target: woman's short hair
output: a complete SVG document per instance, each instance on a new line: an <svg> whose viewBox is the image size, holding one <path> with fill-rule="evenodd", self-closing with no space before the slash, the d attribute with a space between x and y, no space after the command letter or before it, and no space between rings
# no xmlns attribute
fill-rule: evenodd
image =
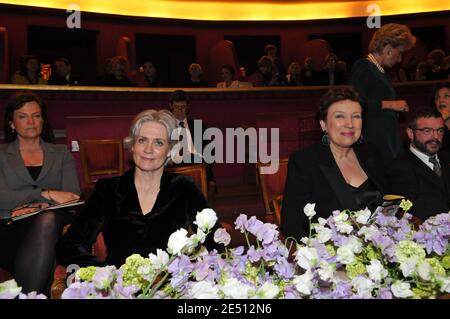
<svg viewBox="0 0 450 319"><path fill-rule="evenodd" d="M141 129L144 123L151 122L162 124L166 128L168 136L169 142L172 145L179 141L177 140L172 140L172 132L176 129L177 121L171 112L167 110L160 110L148 109L140 113L134 118L130 128L129 135L124 140L125 146L129 148L134 144Z"/></svg>
<svg viewBox="0 0 450 319"><path fill-rule="evenodd" d="M232 77L233 78L234 78L235 72L234 67L229 64L224 64L223 66L222 64L222 69L227 69L230 73Z"/></svg>
<svg viewBox="0 0 450 319"><path fill-rule="evenodd" d="M41 65L38 57L33 55L22 55L20 59L20 69L19 73L22 75L26 76L28 71L27 69L27 65L30 60L36 60L38 65L37 75L39 75L41 72Z"/></svg>
<svg viewBox="0 0 450 319"><path fill-rule="evenodd" d="M392 23L390 23L385 25L376 31L373 36L370 42L368 50L371 53L381 53L385 46L390 45L395 48L402 46L406 50L407 50L413 47L416 41L416 37L412 35L410 30L408 26Z"/></svg>
<svg viewBox="0 0 450 319"><path fill-rule="evenodd" d="M350 88L336 88L330 90L321 97L319 104L319 108L317 116L319 121L326 121L328 111L331 105L339 101L348 100L356 102L362 105L362 103L358 93L354 90Z"/></svg>
<svg viewBox="0 0 450 319"><path fill-rule="evenodd" d="M268 56L262 56L258 61L257 63L258 67L265 66L272 68L273 66L273 60Z"/></svg>
<svg viewBox="0 0 450 319"><path fill-rule="evenodd" d="M5 107L4 120L4 130L5 142L8 143L13 142L17 137L17 132L12 130L11 125L13 121L14 112L19 109L25 104L29 102L36 102L40 108L43 121L43 127L41 137L44 141L50 143L54 143L55 139L54 134L48 119L46 107L43 101L39 96L34 93L30 91L21 91L14 94L10 97L6 103Z"/></svg>

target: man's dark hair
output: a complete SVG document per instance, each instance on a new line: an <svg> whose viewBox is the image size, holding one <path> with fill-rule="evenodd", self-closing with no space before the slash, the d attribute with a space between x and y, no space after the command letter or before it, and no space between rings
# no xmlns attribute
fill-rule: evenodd
<svg viewBox="0 0 450 319"><path fill-rule="evenodd" d="M442 116L440 112L439 112L434 108L422 108L417 110L410 115L408 119L408 127L411 129L415 129L417 125L417 120L421 118L442 118Z"/></svg>
<svg viewBox="0 0 450 319"><path fill-rule="evenodd" d="M172 92L169 99L169 103L171 104L176 101L186 101L187 105L189 105L189 99L185 91L183 90L177 90L173 92Z"/></svg>

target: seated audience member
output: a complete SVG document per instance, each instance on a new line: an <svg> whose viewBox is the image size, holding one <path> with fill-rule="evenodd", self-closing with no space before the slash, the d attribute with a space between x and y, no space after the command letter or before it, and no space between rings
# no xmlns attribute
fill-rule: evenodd
<svg viewBox="0 0 450 319"><path fill-rule="evenodd" d="M136 76L136 86L141 87L160 87L163 85L162 84L159 78L157 70L154 65L151 61L148 60L143 63L142 72L138 72Z"/></svg>
<svg viewBox="0 0 450 319"><path fill-rule="evenodd" d="M187 82L183 85L184 87L195 88L201 88L208 87L208 82L203 80L202 81L202 77L203 73L201 65L197 63L192 63L189 67L188 72L189 74L189 78Z"/></svg>
<svg viewBox="0 0 450 319"><path fill-rule="evenodd" d="M431 69L428 63L422 61L418 63L415 76L415 80L418 81L426 81L427 79L426 75Z"/></svg>
<svg viewBox="0 0 450 319"><path fill-rule="evenodd" d="M38 206L45 207L53 203L60 203L79 198L80 193L75 163L66 146L53 144L54 138L44 104L38 96L30 92L18 92L9 99L5 107L4 126L5 140L6 144L0 145L0 218L14 217L33 212ZM11 273L24 293L35 291L39 293L47 293L53 278L53 269L55 262L55 245L62 232L64 222L69 217L65 211L60 209L56 211L49 210L14 222L10 224L0 223L0 266Z"/></svg>
<svg viewBox="0 0 450 319"><path fill-rule="evenodd" d="M48 84L51 85L81 85L79 77L75 76L71 72L71 65L68 59L64 58L59 58L54 61L54 74L51 75Z"/></svg>
<svg viewBox="0 0 450 319"><path fill-rule="evenodd" d="M178 229L192 227L195 232L196 227L194 224L196 213L207 207L207 203L201 192L192 181L183 175L167 173L164 168L170 159L170 151L177 141L170 139L176 127L176 120L168 110L145 110L136 116L131 126L129 135L125 140L130 149L135 166L121 176L98 180L94 190L81 213L71 226L57 247L58 260L63 264L93 265L100 264L92 254L92 246L100 232L102 232L107 250L106 264L120 267L131 254L140 254L145 257L159 249L166 249L169 236Z"/></svg>
<svg viewBox="0 0 450 319"><path fill-rule="evenodd" d="M412 115L407 128L407 134L411 142L409 150L399 155L387 168L387 176L391 193L403 195L414 204L409 212L422 220L424 220L433 215L441 213L447 213L450 209L449 193L450 181L450 172L449 168L450 160L450 154L441 150L445 128L444 121L439 112L434 109L425 109L417 111Z"/></svg>
<svg viewBox="0 0 450 319"><path fill-rule="evenodd" d="M267 56L262 56L259 60L257 64L258 66L258 70L247 78L247 81L252 83L254 87L262 87L281 86L285 85L284 79L280 78L276 71L275 67L271 58Z"/></svg>
<svg viewBox="0 0 450 319"><path fill-rule="evenodd" d="M41 76L41 68L39 60L36 56L30 55L26 55L21 57L20 62L20 70L13 75L11 81L12 84L36 84L43 85L47 84L47 80L43 79Z"/></svg>
<svg viewBox="0 0 450 319"><path fill-rule="evenodd" d="M241 85L241 83L245 83L246 82L241 82L237 80L233 80L235 75L235 71L233 67L230 64L226 64L222 66L221 71L221 76L223 80L223 82L221 82L217 83L217 88L233 88L248 87L248 85Z"/></svg>
<svg viewBox="0 0 450 319"><path fill-rule="evenodd" d="M208 143L208 141L203 140L203 135L207 128L202 121L201 137L195 134L199 133L194 129L194 119L190 119L188 116L190 111L189 106L190 102L185 91L181 90L177 90L170 95L169 106L170 110L176 119L178 127L184 130L183 134L187 139L186 143L188 148L188 152L177 154L177 161L176 159L172 165L177 166L182 166L196 164L205 162L202 152ZM211 163L207 164L207 174L209 198L212 199L215 192L217 191ZM195 147L195 141L200 141L201 150L197 150Z"/></svg>
<svg viewBox="0 0 450 319"><path fill-rule="evenodd" d="M444 80L448 78L447 70L445 70L445 54L443 50L432 50L428 55L428 61L427 61L430 67L428 71L425 75L428 81L429 80Z"/></svg>
<svg viewBox="0 0 450 319"><path fill-rule="evenodd" d="M111 59L111 74L106 74L101 78L100 83L101 85L106 86L126 87L135 86L130 79L126 74L128 61L124 56L116 56Z"/></svg>
<svg viewBox="0 0 450 319"><path fill-rule="evenodd" d="M440 112L445 124L445 131L442 144L442 150L450 151L450 86L449 82L444 84L438 85L434 91L434 96L433 103L432 107L434 107Z"/></svg>
<svg viewBox="0 0 450 319"><path fill-rule="evenodd" d="M346 84L346 78L345 74L342 70L338 68L338 57L333 53L331 53L326 56L324 69L320 72L321 82L322 85L342 85Z"/></svg>
<svg viewBox="0 0 450 319"><path fill-rule="evenodd" d="M410 53L405 57L400 68L399 67L398 73L399 81L402 82L406 82L415 81L415 78L417 66L419 61L418 62L418 57L414 54Z"/></svg>
<svg viewBox="0 0 450 319"><path fill-rule="evenodd" d="M387 187L379 152L373 145L362 142L361 130L363 125L361 103L356 92L347 88L330 90L320 100L318 115L323 133L322 142L297 151L290 156L281 212L281 230L286 237L293 236L298 240L309 234L308 219L303 210L307 203L316 203L315 209L317 213L312 222L317 222L318 217L326 218L331 215L333 211L342 209L359 210L367 207L372 210L382 202L382 195L386 193Z"/></svg>
<svg viewBox="0 0 450 319"><path fill-rule="evenodd" d="M301 80L301 70L300 66L298 62L293 62L289 65L288 70L286 76L286 85L289 86L302 86L303 84Z"/></svg>
<svg viewBox="0 0 450 319"><path fill-rule="evenodd" d="M278 78L284 78L286 75L286 71L284 66L278 56L278 50L276 46L271 44L269 44L265 46L264 51L264 55L269 57L272 59L276 73Z"/></svg>
<svg viewBox="0 0 450 319"><path fill-rule="evenodd" d="M307 86L311 86L320 85L321 83L320 77L320 73L315 71L313 67L313 62L314 64L312 57L306 57L304 63L303 67L301 70L301 79L304 85Z"/></svg>

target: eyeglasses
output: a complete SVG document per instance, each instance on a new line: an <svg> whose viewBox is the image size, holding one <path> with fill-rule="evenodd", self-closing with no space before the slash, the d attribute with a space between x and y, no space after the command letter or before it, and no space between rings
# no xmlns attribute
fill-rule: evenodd
<svg viewBox="0 0 450 319"><path fill-rule="evenodd" d="M434 133L432 132L437 132L438 135L444 135L445 131L445 129L446 128L442 127L437 129L429 128L422 128L420 129L416 128L412 129L415 131L419 131L423 133L425 135L431 135Z"/></svg>

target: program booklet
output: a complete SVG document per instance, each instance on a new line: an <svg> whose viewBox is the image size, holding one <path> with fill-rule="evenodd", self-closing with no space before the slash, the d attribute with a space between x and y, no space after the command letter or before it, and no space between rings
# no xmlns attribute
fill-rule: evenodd
<svg viewBox="0 0 450 319"><path fill-rule="evenodd" d="M43 207L37 205L41 205L41 203L32 203L21 206L15 209L10 212L11 214L19 210L24 209L30 210L31 207L31 212L21 215L14 217L4 217L3 219L8 225L16 221L29 217L33 216L39 213L44 211L53 210L70 207L81 205L85 203L85 200L76 199L78 200L73 200L65 202L59 204L55 204Z"/></svg>

